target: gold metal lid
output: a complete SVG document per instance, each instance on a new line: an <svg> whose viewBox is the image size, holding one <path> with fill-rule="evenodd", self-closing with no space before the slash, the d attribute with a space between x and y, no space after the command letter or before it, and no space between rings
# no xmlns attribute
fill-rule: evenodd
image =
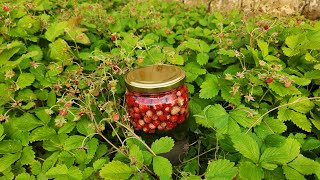
<svg viewBox="0 0 320 180"><path fill-rule="evenodd" d="M156 93L165 92L176 88L184 84L185 78L186 76L184 71L180 68L176 66L170 65L152 65L139 68L135 69L126 74L124 78L126 83L126 86L129 91L145 93Z"/></svg>

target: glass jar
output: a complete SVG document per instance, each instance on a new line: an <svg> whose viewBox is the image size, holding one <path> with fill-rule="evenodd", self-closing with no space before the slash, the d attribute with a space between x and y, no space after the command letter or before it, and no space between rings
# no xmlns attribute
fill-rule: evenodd
<svg viewBox="0 0 320 180"><path fill-rule="evenodd" d="M130 71L125 77L127 91L125 96L127 109L131 123L135 129L149 133L154 133L157 131L166 131L171 130L183 123L188 116L188 91L186 85L184 84L185 80L185 73L181 68L170 65L152 65Z"/></svg>

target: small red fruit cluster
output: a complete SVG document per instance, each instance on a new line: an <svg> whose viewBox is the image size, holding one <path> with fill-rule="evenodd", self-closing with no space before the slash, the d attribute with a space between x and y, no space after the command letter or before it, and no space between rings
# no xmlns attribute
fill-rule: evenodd
<svg viewBox="0 0 320 180"><path fill-rule="evenodd" d="M170 130L174 128L179 124L183 123L188 116L188 91L186 85L179 87L175 89L164 93L156 94L145 94L135 93L127 91L126 96L126 103L130 118L130 120L135 130L142 130L147 133L153 133L157 130L161 131L166 130Z"/></svg>

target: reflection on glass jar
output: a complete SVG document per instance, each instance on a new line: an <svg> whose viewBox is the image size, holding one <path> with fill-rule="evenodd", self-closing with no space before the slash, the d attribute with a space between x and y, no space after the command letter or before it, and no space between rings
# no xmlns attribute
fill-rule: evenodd
<svg viewBox="0 0 320 180"><path fill-rule="evenodd" d="M171 130L180 124L183 123L188 116L188 91L186 85L184 84L185 74L180 68L168 65L154 65L134 70L128 73L125 78L127 87L126 97L126 104L131 123L136 130L141 130L147 133L153 133L157 131L162 131Z"/></svg>

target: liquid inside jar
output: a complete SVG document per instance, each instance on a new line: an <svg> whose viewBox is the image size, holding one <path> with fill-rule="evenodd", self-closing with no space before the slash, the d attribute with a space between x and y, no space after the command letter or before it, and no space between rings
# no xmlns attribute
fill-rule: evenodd
<svg viewBox="0 0 320 180"><path fill-rule="evenodd" d="M141 130L147 133L153 133L157 131L162 131L171 130L181 123L183 123L188 116L188 91L186 85L183 85L173 90L157 94L148 94L126 91L126 103L131 122L135 129L136 130Z"/></svg>

